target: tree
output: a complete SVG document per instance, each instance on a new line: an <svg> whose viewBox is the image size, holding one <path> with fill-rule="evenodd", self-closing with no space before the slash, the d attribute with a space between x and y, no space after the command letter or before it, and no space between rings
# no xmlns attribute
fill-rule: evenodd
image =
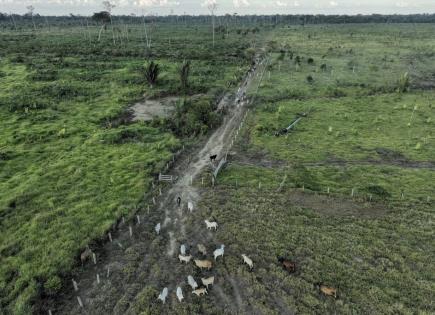
<svg viewBox="0 0 435 315"><path fill-rule="evenodd" d="M36 32L36 25L34 21L34 12L35 8L31 5L30 5L26 7L28 11L27 14L28 15L31 17L34 29Z"/></svg>
<svg viewBox="0 0 435 315"><path fill-rule="evenodd" d="M215 45L215 12L217 8L217 5L216 0L206 0L204 4L206 4L209 11L210 11L212 18L212 25L213 43L213 48Z"/></svg>
<svg viewBox="0 0 435 315"><path fill-rule="evenodd" d="M110 22L110 13L106 11L100 11L102 12L95 13L93 14L92 19L102 24L102 26L99 32L98 37L98 41L100 41L102 31L106 28L106 24Z"/></svg>
<svg viewBox="0 0 435 315"><path fill-rule="evenodd" d="M190 61L187 61L185 60L182 65L180 69L180 76L181 86L184 91L186 91L189 85L188 78L189 78L190 70L190 65L191 65Z"/></svg>
<svg viewBox="0 0 435 315"><path fill-rule="evenodd" d="M102 4L105 9L106 12L108 12L111 26L112 32L112 36L113 42L115 45L115 38L113 25L112 20L112 9L116 7L116 6L109 1L103 1Z"/></svg>
<svg viewBox="0 0 435 315"><path fill-rule="evenodd" d="M159 65L153 61L150 61L144 68L144 73L143 73L146 80L150 85L151 89L153 86L156 82L158 78L160 71Z"/></svg>

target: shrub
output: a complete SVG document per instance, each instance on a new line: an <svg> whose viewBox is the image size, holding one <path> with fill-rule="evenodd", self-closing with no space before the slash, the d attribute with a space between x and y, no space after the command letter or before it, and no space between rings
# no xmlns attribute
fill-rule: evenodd
<svg viewBox="0 0 435 315"><path fill-rule="evenodd" d="M150 61L143 69L143 75L148 83L149 83L151 87L157 82L158 77L160 73L160 68L158 64L153 61Z"/></svg>
<svg viewBox="0 0 435 315"><path fill-rule="evenodd" d="M62 287L62 283L61 279L57 276L54 276L50 278L45 282L44 287L45 293L49 295L53 295L57 294Z"/></svg>
<svg viewBox="0 0 435 315"><path fill-rule="evenodd" d="M371 185L366 187L366 191L369 193L377 196L384 199L391 197L391 194L383 187L379 185Z"/></svg>
<svg viewBox="0 0 435 315"><path fill-rule="evenodd" d="M314 64L314 59L310 57L309 59L308 57L307 63L311 65L312 64Z"/></svg>
<svg viewBox="0 0 435 315"><path fill-rule="evenodd" d="M306 78L307 82L310 84L312 84L314 82L314 78L310 75L309 74Z"/></svg>
<svg viewBox="0 0 435 315"><path fill-rule="evenodd" d="M397 92L402 93L408 92L410 88L410 80L408 72L406 72L400 77L397 83Z"/></svg>

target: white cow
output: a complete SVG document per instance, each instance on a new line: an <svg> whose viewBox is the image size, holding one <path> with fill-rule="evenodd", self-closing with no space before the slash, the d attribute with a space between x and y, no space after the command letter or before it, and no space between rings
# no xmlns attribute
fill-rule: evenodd
<svg viewBox="0 0 435 315"><path fill-rule="evenodd" d="M190 200L188 203L188 209L191 213L194 209L194 207L192 202Z"/></svg>
<svg viewBox="0 0 435 315"><path fill-rule="evenodd" d="M251 270L253 267L253 262L249 257L244 254L241 255L244 261L244 263L246 263L250 268Z"/></svg>
<svg viewBox="0 0 435 315"><path fill-rule="evenodd" d="M158 299L162 301L163 303L164 305L168 294L168 289L169 288L165 287L162 292L158 297Z"/></svg>
<svg viewBox="0 0 435 315"><path fill-rule="evenodd" d="M183 302L182 301L184 298L181 287L178 287L176 291L177 299L178 297L179 302Z"/></svg>
<svg viewBox="0 0 435 315"><path fill-rule="evenodd" d="M214 228L216 230L218 226L218 223L216 222L211 222L207 220L204 220L205 224L206 222L207 229L211 229Z"/></svg>
<svg viewBox="0 0 435 315"><path fill-rule="evenodd" d="M180 247L180 252L182 255L186 255L186 247L183 243Z"/></svg>
<svg viewBox="0 0 435 315"><path fill-rule="evenodd" d="M204 286L208 287L207 288L207 290L209 285L213 285L214 283L214 281L215 277L213 276L214 277L205 278L201 278L201 280Z"/></svg>
<svg viewBox="0 0 435 315"><path fill-rule="evenodd" d="M198 285L194 279L190 274L188 277L188 283L192 288L194 291L198 286Z"/></svg>
<svg viewBox="0 0 435 315"><path fill-rule="evenodd" d="M180 262L184 262L189 263L191 261L192 257L191 255L187 256L179 255L179 257L178 257L180 261Z"/></svg>
<svg viewBox="0 0 435 315"><path fill-rule="evenodd" d="M213 252L215 261L218 258L216 257L222 256L223 258L225 245L221 245L221 247L217 249Z"/></svg>
<svg viewBox="0 0 435 315"><path fill-rule="evenodd" d="M155 232L156 230L157 235L159 235L161 229L161 225L159 222L155 227Z"/></svg>

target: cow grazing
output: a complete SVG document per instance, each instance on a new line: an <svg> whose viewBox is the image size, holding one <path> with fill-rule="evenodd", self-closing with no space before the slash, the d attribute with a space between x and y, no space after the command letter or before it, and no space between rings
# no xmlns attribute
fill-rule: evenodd
<svg viewBox="0 0 435 315"><path fill-rule="evenodd" d="M207 251L205 246L202 244L198 244L197 246L198 250L201 254L205 256L206 254L207 256Z"/></svg>
<svg viewBox="0 0 435 315"><path fill-rule="evenodd" d="M93 253L89 247L90 246L86 246L86 247L85 251L82 252L80 256L81 261L82 265L82 267L84 263L91 257Z"/></svg>
<svg viewBox="0 0 435 315"><path fill-rule="evenodd" d="M218 226L217 222L211 222L207 220L204 220L205 224L206 222L207 229L210 229L210 231L213 227L216 231Z"/></svg>
<svg viewBox="0 0 435 315"><path fill-rule="evenodd" d="M199 289L193 290L192 293L196 294L198 297L203 295L207 294L207 289L205 288L201 288Z"/></svg>
<svg viewBox="0 0 435 315"><path fill-rule="evenodd" d="M182 255L186 255L186 245L182 244L180 247L180 252Z"/></svg>
<svg viewBox="0 0 435 315"><path fill-rule="evenodd" d="M214 281L215 277L213 276L214 277L205 278L201 278L201 280L204 286L208 287L207 288L207 290L209 285L213 285L214 283Z"/></svg>
<svg viewBox="0 0 435 315"><path fill-rule="evenodd" d="M211 155L210 158L211 163L212 162L216 161L217 157L217 155Z"/></svg>
<svg viewBox="0 0 435 315"><path fill-rule="evenodd" d="M176 291L176 294L179 301L181 303L184 298L181 287L178 287Z"/></svg>
<svg viewBox="0 0 435 315"><path fill-rule="evenodd" d="M253 262L249 257L244 254L240 255L242 256L244 263L245 263L250 267L251 271L253 267Z"/></svg>
<svg viewBox="0 0 435 315"><path fill-rule="evenodd" d="M180 262L184 262L189 263L191 261L192 257L191 255L188 256L180 255L178 257L180 261Z"/></svg>
<svg viewBox="0 0 435 315"><path fill-rule="evenodd" d="M337 289L332 287L330 287L323 285L319 285L319 289L321 293L322 293L326 296L331 296L335 298L336 300L337 296Z"/></svg>
<svg viewBox="0 0 435 315"><path fill-rule="evenodd" d="M222 256L222 258L224 254L224 250L225 246L223 245L221 245L221 247L217 249L213 252L214 258L216 261L217 257Z"/></svg>
<svg viewBox="0 0 435 315"><path fill-rule="evenodd" d="M158 299L162 301L163 303L164 305L166 300L166 299L168 295L168 289L166 286L160 294L159 293Z"/></svg>
<svg viewBox="0 0 435 315"><path fill-rule="evenodd" d="M157 235L159 235L161 229L161 225L159 222L155 227L155 232L156 230Z"/></svg>
<svg viewBox="0 0 435 315"><path fill-rule="evenodd" d="M188 203L188 209L191 213L194 209L194 207L192 202L190 200Z"/></svg>
<svg viewBox="0 0 435 315"><path fill-rule="evenodd" d="M295 272L297 267L296 263L286 259L282 257L278 258L278 260L281 263L282 267L290 273L294 273Z"/></svg>
<svg viewBox="0 0 435 315"><path fill-rule="evenodd" d="M198 286L198 285L194 279L190 274L187 279L188 279L188 283L192 288L194 291Z"/></svg>
<svg viewBox="0 0 435 315"><path fill-rule="evenodd" d="M196 266L200 268L201 269L205 268L209 270L212 268L212 262L207 260L197 260L195 259L194 261Z"/></svg>

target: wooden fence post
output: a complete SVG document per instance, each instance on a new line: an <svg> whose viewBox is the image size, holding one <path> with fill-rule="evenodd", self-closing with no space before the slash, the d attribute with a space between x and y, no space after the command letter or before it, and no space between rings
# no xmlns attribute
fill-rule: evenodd
<svg viewBox="0 0 435 315"><path fill-rule="evenodd" d="M73 288L74 286L74 291L78 291L78 286L77 282L73 279L72 278Z"/></svg>
<svg viewBox="0 0 435 315"><path fill-rule="evenodd" d="M95 265L97 264L96 255L95 253L92 253L93 261Z"/></svg>
<svg viewBox="0 0 435 315"><path fill-rule="evenodd" d="M100 284L100 277L98 273L97 272L96 278L97 276L97 283Z"/></svg>
<svg viewBox="0 0 435 315"><path fill-rule="evenodd" d="M78 296L77 295L77 300L80 307L83 308L83 303L80 297Z"/></svg>
<svg viewBox="0 0 435 315"><path fill-rule="evenodd" d="M130 225L129 228L129 232L131 238L133 235L132 227Z"/></svg>
<svg viewBox="0 0 435 315"><path fill-rule="evenodd" d="M112 243L113 242L111 233L109 231L108 235L109 241Z"/></svg>
<svg viewBox="0 0 435 315"><path fill-rule="evenodd" d="M140 215L135 216L137 217L137 223L140 224L141 223L140 219Z"/></svg>

